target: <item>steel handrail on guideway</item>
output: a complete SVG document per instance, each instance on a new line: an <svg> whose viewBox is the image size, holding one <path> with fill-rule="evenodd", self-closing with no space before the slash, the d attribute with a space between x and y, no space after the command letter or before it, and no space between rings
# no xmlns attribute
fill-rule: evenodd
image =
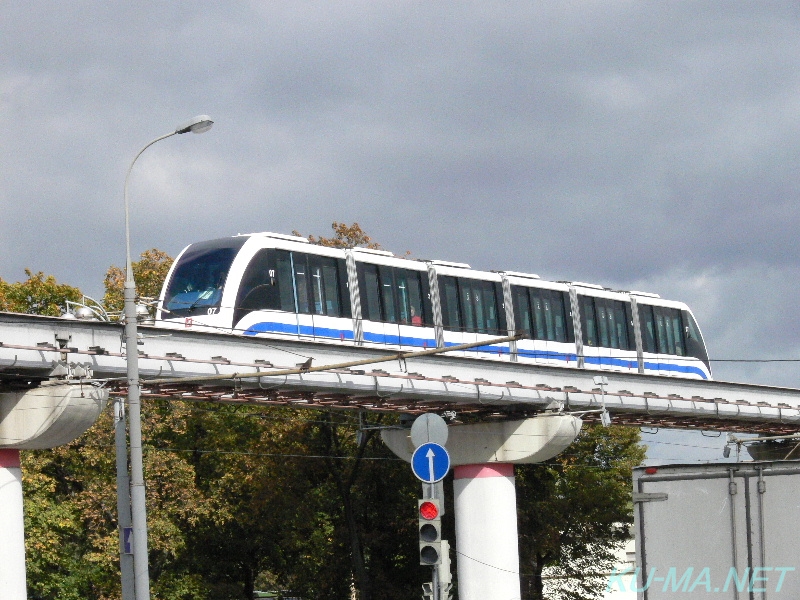
<svg viewBox="0 0 800 600"><path fill-rule="evenodd" d="M420 412L445 408L474 413L536 412L546 410L594 411L602 406L601 390L592 382L595 375L607 375L605 404L616 422L640 425L787 433L800 431L800 393L798 389L530 364L511 361L508 355L489 358L468 358L462 353L470 345L409 352L357 346L351 341L334 342L302 341L277 335L267 338L245 337L210 331L182 330L140 326L140 370L144 396L257 403L332 406L377 410ZM0 387L29 387L51 378L89 376L121 391L125 385L124 330L121 324L7 313L0 313ZM394 370L357 370L349 367L397 361ZM482 346L498 340L484 340Z"/></svg>

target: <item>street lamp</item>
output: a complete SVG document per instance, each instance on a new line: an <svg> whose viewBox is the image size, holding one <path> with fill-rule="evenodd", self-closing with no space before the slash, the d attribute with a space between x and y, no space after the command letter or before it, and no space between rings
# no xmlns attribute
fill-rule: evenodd
<svg viewBox="0 0 800 600"><path fill-rule="evenodd" d="M189 132L202 133L209 130L214 122L206 115L200 115L177 127L174 131L156 138L142 148L131 163L126 176L124 188L126 245L126 277L124 285L124 309L128 389L128 406L130 413L130 498L132 533L133 573L135 600L150 600L149 581L146 514L142 448L140 386L138 364L138 340L135 289L130 246L128 183L132 169L137 159L148 147L165 138ZM124 440L124 409L120 405L115 412L117 431L122 431ZM124 509L120 517L120 526L123 524ZM118 483L120 461L118 456ZM123 589L126 580L123 572ZM123 502L118 499L118 508ZM120 535L124 536L124 532L121 527Z"/></svg>

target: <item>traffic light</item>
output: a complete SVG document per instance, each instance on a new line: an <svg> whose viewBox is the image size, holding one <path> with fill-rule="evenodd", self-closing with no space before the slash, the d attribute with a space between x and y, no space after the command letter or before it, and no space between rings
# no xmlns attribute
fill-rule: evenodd
<svg viewBox="0 0 800 600"><path fill-rule="evenodd" d="M439 499L425 499L418 501L418 524L419 536L420 564L426 566L441 565L442 558L441 541L441 515Z"/></svg>

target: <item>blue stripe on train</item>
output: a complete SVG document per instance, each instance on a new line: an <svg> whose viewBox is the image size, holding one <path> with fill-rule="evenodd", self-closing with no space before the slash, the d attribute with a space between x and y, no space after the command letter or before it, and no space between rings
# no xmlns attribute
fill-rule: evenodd
<svg viewBox="0 0 800 600"><path fill-rule="evenodd" d="M261 333L280 333L337 339L354 340L353 331L309 326L274 322L260 322L249 327L243 334L252 336ZM364 340L371 343L408 346L424 348L436 348L436 341L431 339L363 332ZM654 371L664 371L698 375L705 380L709 376L701 369L692 365L685 365L662 362L644 362L644 369ZM519 349L517 355L526 358L562 361L568 364L577 362L577 354ZM586 365L611 366L633 369L637 366L636 361L611 357L585 356L584 361ZM508 345L486 345L473 348L466 351L500 355L506 355L510 352ZM445 342L446 347L460 345L455 342Z"/></svg>
<svg viewBox="0 0 800 600"><path fill-rule="evenodd" d="M336 339L354 340L354 335L352 330L348 330L319 327L314 327L306 325L289 324L276 322L260 322L250 326L243 334L251 336L261 333L283 333L297 335L321 337Z"/></svg>
<svg viewBox="0 0 800 600"><path fill-rule="evenodd" d="M645 370L662 371L668 371L682 373L698 374L704 379L708 379L707 374L700 368L690 365L684 365L669 363L664 363L662 362L656 363L645 361L644 366Z"/></svg>
<svg viewBox="0 0 800 600"><path fill-rule="evenodd" d="M436 343L435 339L413 337L394 335L389 335L364 331L363 336L365 341L373 343L408 346L424 348L436 348Z"/></svg>

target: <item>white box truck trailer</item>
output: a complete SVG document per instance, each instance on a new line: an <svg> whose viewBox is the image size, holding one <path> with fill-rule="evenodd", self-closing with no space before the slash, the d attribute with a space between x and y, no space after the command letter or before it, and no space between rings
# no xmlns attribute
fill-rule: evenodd
<svg viewBox="0 0 800 600"><path fill-rule="evenodd" d="M743 600L800 600L800 461L777 461L771 462L727 463L634 468L633 493L636 545L635 590L640 600L656 600L680 598L705 598ZM609 585L614 590L616 573L612 573Z"/></svg>

